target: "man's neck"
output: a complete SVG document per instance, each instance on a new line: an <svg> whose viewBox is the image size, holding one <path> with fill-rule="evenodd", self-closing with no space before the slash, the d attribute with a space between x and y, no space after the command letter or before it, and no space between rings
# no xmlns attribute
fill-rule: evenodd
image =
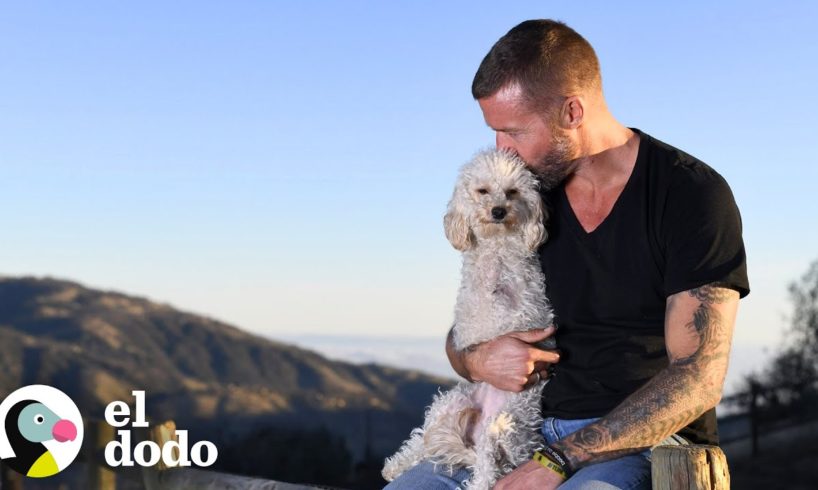
<svg viewBox="0 0 818 490"><path fill-rule="evenodd" d="M581 156L576 162L576 169L565 185L571 187L590 187L597 190L601 190L623 186L628 179L635 164L639 143L639 135L610 117L605 120L583 127L580 133L580 146Z"/></svg>
<svg viewBox="0 0 818 490"><path fill-rule="evenodd" d="M635 165L639 146L639 135L610 118L610 124L584 127L581 136L583 156L576 161L577 165L575 172L566 181L565 192L574 213L584 230L589 233L593 231L606 219L626 185Z"/></svg>

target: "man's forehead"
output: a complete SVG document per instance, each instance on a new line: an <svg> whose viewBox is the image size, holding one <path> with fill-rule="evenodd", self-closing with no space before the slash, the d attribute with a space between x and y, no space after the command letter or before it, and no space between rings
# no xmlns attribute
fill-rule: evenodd
<svg viewBox="0 0 818 490"><path fill-rule="evenodd" d="M525 125L525 121L529 118L535 115L528 107L521 87L517 84L511 84L503 87L495 93L488 97L479 100L478 102L481 108L486 124L496 130L513 129L521 125Z"/></svg>
<svg viewBox="0 0 818 490"><path fill-rule="evenodd" d="M497 99L517 104L522 103L525 99L525 95L522 87L519 83L513 82L501 87L494 95Z"/></svg>

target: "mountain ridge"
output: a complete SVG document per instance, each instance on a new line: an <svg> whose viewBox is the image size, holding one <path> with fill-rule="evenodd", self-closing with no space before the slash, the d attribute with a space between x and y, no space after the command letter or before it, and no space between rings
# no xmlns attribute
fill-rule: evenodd
<svg viewBox="0 0 818 490"><path fill-rule="evenodd" d="M77 282L52 278L0 276L0 395L24 385L42 383L57 387L73 398L84 412L100 418L105 406L113 400L131 401L131 389L146 390L148 415L155 420L175 419L180 427L189 426L211 433L214 427L226 438L267 425L310 428L324 427L345 438L353 453L361 457L366 450L388 455L421 419L425 408L438 388L452 385L451 379L375 364L359 365L330 359L303 348L253 334L216 319L177 310L171 306L141 297L88 288Z"/></svg>

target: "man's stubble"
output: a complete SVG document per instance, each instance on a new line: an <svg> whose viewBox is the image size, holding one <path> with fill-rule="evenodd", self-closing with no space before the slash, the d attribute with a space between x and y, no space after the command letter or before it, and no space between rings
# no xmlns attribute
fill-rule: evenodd
<svg viewBox="0 0 818 490"><path fill-rule="evenodd" d="M576 169L576 146L565 133L558 128L552 126L552 133L551 150L545 155L535 162L530 162L529 167L537 176L540 181L541 188L546 191L554 188L566 179Z"/></svg>

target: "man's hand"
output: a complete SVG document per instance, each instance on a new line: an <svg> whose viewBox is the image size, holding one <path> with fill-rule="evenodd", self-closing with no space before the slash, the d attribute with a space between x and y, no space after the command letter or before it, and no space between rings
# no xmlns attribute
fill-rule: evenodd
<svg viewBox="0 0 818 490"><path fill-rule="evenodd" d="M550 490L556 488L565 481L561 476L545 468L537 462L532 460L521 465L513 471L498 481L493 490L512 490L516 489L523 490L533 489L542 490Z"/></svg>
<svg viewBox="0 0 818 490"><path fill-rule="evenodd" d="M542 350L530 344L541 341L553 335L555 330L552 326L545 329L510 333L476 346L472 349L461 354L462 366L472 381L484 381L501 390L515 392L519 392L541 379L547 379L549 366L559 361L559 354L555 351Z"/></svg>

